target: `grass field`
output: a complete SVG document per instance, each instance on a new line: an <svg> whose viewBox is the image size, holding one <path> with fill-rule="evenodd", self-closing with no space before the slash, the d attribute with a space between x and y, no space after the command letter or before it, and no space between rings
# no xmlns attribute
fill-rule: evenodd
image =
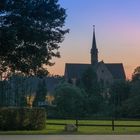
<svg viewBox="0 0 140 140"><path fill-rule="evenodd" d="M140 127L115 127L115 131L112 131L112 127L111 126L107 127L104 126L104 127L85 126L84 126L79 126L78 128L78 132L76 132L70 133L72 134L140 134ZM0 135L1 134L71 134L64 131L64 125L46 125L46 129L39 131L0 131ZM86 120L81 120L80 119L79 124L95 124L106 125L110 125L113 123L110 121L104 121ZM115 121L115 125L140 125L140 121ZM47 123L58 123L71 124L75 124L75 120L47 120Z"/></svg>

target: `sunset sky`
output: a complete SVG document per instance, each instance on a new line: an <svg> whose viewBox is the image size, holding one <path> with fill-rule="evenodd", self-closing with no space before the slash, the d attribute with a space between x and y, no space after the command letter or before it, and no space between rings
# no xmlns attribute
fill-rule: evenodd
<svg viewBox="0 0 140 140"><path fill-rule="evenodd" d="M99 60L103 60L106 63L112 63L123 62L127 77L131 78L130 77L135 68L140 65L140 0L59 0L59 2L63 8L67 9L67 14L68 16L66 20L66 28L70 28L70 33L66 35L65 40L61 45L60 51L61 55L61 58L53 59L56 64L52 67L47 67L51 74L55 74L64 75L65 63L90 63L90 51L92 43L92 39L93 25L97 26L96 27L96 39L97 45L99 52Z"/></svg>

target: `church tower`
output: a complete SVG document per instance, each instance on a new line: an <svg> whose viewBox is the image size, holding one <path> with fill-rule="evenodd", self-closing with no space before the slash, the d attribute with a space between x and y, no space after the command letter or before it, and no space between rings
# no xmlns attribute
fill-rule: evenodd
<svg viewBox="0 0 140 140"><path fill-rule="evenodd" d="M93 38L91 52L91 64L94 65L98 63L98 50L96 45L95 32L95 24L93 27Z"/></svg>

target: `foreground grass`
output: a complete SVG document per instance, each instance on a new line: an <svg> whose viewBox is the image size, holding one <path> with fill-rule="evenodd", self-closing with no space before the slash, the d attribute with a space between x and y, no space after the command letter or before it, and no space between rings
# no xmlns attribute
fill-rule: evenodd
<svg viewBox="0 0 140 140"><path fill-rule="evenodd" d="M115 127L115 132L114 130L113 132L111 127L101 127L81 126L78 128L78 132L68 133L64 131L64 125L59 126L53 125L46 125L46 129L38 131L0 131L0 134L9 135L7 134L19 135L23 135L28 134L26 135L45 134L140 134L140 127ZM92 120L92 121L85 120L81 120L80 122L79 120L79 124L111 124L111 121L96 121ZM140 125L140 121L115 121L115 124L122 125ZM47 120L47 123L60 123L71 124L75 124L75 120Z"/></svg>

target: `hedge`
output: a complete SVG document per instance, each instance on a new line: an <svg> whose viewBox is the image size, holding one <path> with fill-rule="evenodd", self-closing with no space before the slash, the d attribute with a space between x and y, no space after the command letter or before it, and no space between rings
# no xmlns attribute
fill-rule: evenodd
<svg viewBox="0 0 140 140"><path fill-rule="evenodd" d="M0 130L4 131L5 130L36 130L40 130L45 128L46 124L46 113L45 109L41 108L0 108Z"/></svg>

